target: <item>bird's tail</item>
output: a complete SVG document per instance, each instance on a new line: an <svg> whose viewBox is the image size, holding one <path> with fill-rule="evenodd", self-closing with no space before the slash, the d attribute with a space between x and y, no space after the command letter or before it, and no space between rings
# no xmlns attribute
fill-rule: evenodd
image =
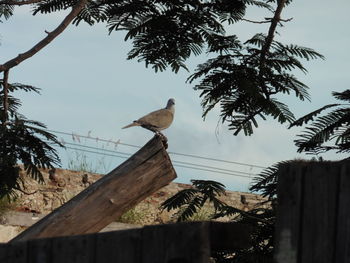
<svg viewBox="0 0 350 263"><path fill-rule="evenodd" d="M121 128L123 129L135 126L140 126L140 124L135 121L134 122L130 124L123 127Z"/></svg>

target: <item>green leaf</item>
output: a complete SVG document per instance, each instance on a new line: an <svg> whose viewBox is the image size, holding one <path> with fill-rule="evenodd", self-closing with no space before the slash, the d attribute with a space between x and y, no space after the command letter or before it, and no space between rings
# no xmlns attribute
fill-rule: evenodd
<svg viewBox="0 0 350 263"><path fill-rule="evenodd" d="M341 105L339 104L330 104L322 107L296 120L292 123L290 124L289 128L293 127L294 126L301 126L308 123L309 121L313 121L315 117L325 110L329 108L331 108Z"/></svg>

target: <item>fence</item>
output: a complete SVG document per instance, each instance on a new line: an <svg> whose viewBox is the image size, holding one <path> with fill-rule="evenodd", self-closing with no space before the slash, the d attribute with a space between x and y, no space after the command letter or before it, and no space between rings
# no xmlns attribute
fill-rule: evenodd
<svg viewBox="0 0 350 263"><path fill-rule="evenodd" d="M31 262L40 263L92 263L96 262L101 263L107 262L130 263L208 263L211 251L218 251L237 248L242 248L249 247L249 230L240 224L234 223L204 222L195 222L191 223L171 224L145 227L140 229L125 230L112 232L73 236L37 239L14 242L6 244L0 244L0 263L27 263Z"/></svg>

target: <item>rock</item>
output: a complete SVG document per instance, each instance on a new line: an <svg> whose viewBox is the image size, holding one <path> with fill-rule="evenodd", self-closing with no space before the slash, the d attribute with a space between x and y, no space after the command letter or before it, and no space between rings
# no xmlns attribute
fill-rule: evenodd
<svg viewBox="0 0 350 263"><path fill-rule="evenodd" d="M22 227L12 226L10 226L0 225L0 241L1 243L5 243L7 242L16 236L21 232L24 231L20 228Z"/></svg>

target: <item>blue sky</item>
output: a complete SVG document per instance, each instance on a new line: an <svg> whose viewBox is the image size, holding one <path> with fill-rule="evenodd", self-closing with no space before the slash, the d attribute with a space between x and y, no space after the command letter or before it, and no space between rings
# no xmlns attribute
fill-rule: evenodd
<svg viewBox="0 0 350 263"><path fill-rule="evenodd" d="M170 71L156 73L150 68L145 68L145 64L126 60L127 53L131 47L131 43L123 41L123 32L108 34L105 25L100 24L92 27L82 24L77 27L72 25L48 46L37 54L10 71L10 82L19 82L33 85L42 89L41 95L17 93L24 103L21 112L28 118L41 121L53 130L86 135L105 139L138 145L144 145L153 135L148 131L140 128L120 129L125 125L146 113L165 106L167 100L171 97L176 98L176 110L174 123L165 133L169 140L169 151L197 155L262 166L268 166L278 161L304 157L296 152L293 140L300 129L288 130L286 125L280 125L274 121L260 122L259 127L251 137L233 136L225 125L218 125L218 108L211 112L205 121L201 118L202 111L198 92L192 89L192 85L185 82L190 73L182 70L176 75ZM325 56L326 60L304 62L309 74L294 73L310 87L312 102L300 102L291 96L284 96L280 99L288 104L297 117L328 103L334 102L330 92L349 88L350 34L349 28L350 20L348 13L350 2L346 0L330 1L296 1L282 12L282 17L294 19L278 30L277 40L287 44L291 43L313 48ZM30 48L45 36L45 30L52 31L63 18L65 14L41 15L31 16L26 8L16 8L15 14L11 19L0 24L1 46L1 64ZM230 175L175 167L178 174L177 181L186 183L192 178L217 180L226 184L229 189L247 191L250 179ZM255 173L260 170L255 167L196 159L171 154L173 160L189 162L249 173ZM229 33L237 34L243 42L257 32L267 33L268 24L251 24L243 22L227 28ZM113 146L104 142L81 138L81 144L114 150ZM269 15L260 9L248 9L247 19L260 20ZM102 156L108 171L116 166L124 159ZM60 150L63 167L67 167L69 160L74 157L75 152ZM202 55L188 60L189 69L193 70L197 64L206 61L206 56ZM134 152L135 148L119 145L116 150L130 153ZM102 157L87 153L89 161L97 163ZM337 159L343 156L327 153L324 158ZM71 136L59 135L59 138L72 142Z"/></svg>

